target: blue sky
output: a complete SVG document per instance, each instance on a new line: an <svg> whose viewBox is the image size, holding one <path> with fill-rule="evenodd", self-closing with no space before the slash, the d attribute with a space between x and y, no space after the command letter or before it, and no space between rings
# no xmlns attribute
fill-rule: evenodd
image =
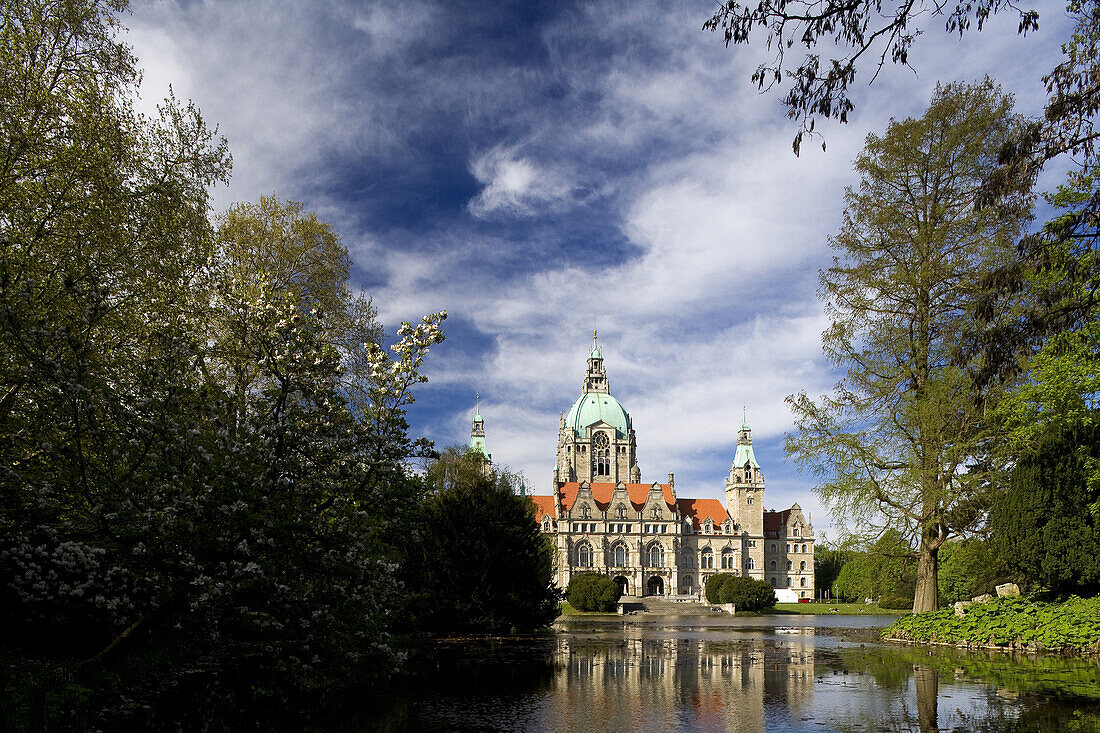
<svg viewBox="0 0 1100 733"><path fill-rule="evenodd" d="M579 394L592 330L598 328L612 390L634 418L643 481L676 474L678 495L720 498L744 404L768 484L768 508L784 508L797 500L831 538L839 533L812 492L812 480L784 461L783 436L793 425L783 397L799 391L821 395L837 380L821 355L819 336L826 324L816 294L818 269L829 264L828 236L840 226L844 187L856 183L850 166L868 132L882 132L889 118L921 114L938 81L975 81L989 74L1017 95L1017 110L1037 115L1045 98L1040 76L1057 62L1069 25L1059 2L1040 2L1040 31L1020 39L1015 18L1006 14L961 41L942 32L942 19L932 19L911 54L915 70L890 66L868 88L866 71L855 88L856 111L847 125L819 124L829 147L805 143L800 159L790 152L794 130L775 94L759 95L749 81L764 46L725 48L719 35L701 31L714 2L290 2L135 2L124 24L145 71L140 109L151 110L172 84L177 97L193 99L229 142L235 162L231 186L215 191L216 208L267 194L300 201L338 229L354 260L353 284L371 296L389 333L402 321L446 308L448 340L429 356L428 377L409 415L415 431L445 445L467 440L475 391L481 394L488 446L497 462L523 472L536 493L549 493L559 415Z"/></svg>

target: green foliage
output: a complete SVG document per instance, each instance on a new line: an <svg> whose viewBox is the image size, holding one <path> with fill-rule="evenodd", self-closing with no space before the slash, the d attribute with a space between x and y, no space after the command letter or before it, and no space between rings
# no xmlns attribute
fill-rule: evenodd
<svg viewBox="0 0 1100 733"><path fill-rule="evenodd" d="M1025 597L997 598L985 604L972 604L966 607L965 616L959 618L952 609L901 617L882 633L884 638L901 640L982 646L1033 646L1049 649L1067 649L1084 650L1095 649L1100 642L1100 597L1087 599L1072 597L1064 603L1048 603Z"/></svg>
<svg viewBox="0 0 1100 733"><path fill-rule="evenodd" d="M995 387L974 382L976 366L966 361L959 346L979 337L975 332L976 282L1015 255L1015 241L1030 217L1032 198L1025 189L1005 196L998 207L979 207L979 191L1002 146L1022 124L1012 112L1012 99L988 80L982 84L940 86L922 118L892 121L884 135L870 135L856 163L861 186L847 191L844 224L830 242L837 255L834 265L821 273L820 295L832 324L822 336L824 353L845 375L832 394L815 400L804 394L788 396L798 427L787 439L786 452L819 477L818 493L836 514L871 532L888 527L902 532L919 550L917 608L927 610L936 606L936 553L945 540L981 521L982 495L988 485L985 457L992 437L984 403L994 398Z"/></svg>
<svg viewBox="0 0 1100 733"><path fill-rule="evenodd" d="M370 305L347 297L347 253L332 230L294 203L236 207L213 230L207 189L228 179L229 152L194 107L169 98L153 121L133 112L136 60L114 36L125 2L0 0L0 351L0 574L16 581L0 586L0 636L6 647L89 661L89 670L140 645L176 645L197 659L216 654L318 680L345 678L350 670L387 672L399 657L388 634L399 588L393 568L420 488L404 468L413 451L403 414L429 348L441 340L442 313L398 329L398 342L385 353ZM291 259L298 269L282 278Z"/></svg>
<svg viewBox="0 0 1100 733"><path fill-rule="evenodd" d="M946 543L940 550L938 568L938 582L941 604L952 604L958 601L964 601L985 593L993 593L997 584L1008 575L1001 560L993 551L990 543L975 538Z"/></svg>
<svg viewBox="0 0 1100 733"><path fill-rule="evenodd" d="M911 610L913 606L913 599L902 596L884 596L878 600L878 604L881 608L889 610Z"/></svg>
<svg viewBox="0 0 1100 733"><path fill-rule="evenodd" d="M615 610L621 594L621 589L619 585L606 575L593 572L585 572L573 576L570 580L566 593L569 604L579 611L600 612L610 612Z"/></svg>
<svg viewBox="0 0 1100 733"><path fill-rule="evenodd" d="M851 550L845 551L848 557L831 588L833 596L845 602L863 602L868 598L875 599L887 596L913 597L916 580L916 564L912 557L912 549L905 541L901 534L895 531L888 531L867 551L862 552Z"/></svg>
<svg viewBox="0 0 1100 733"><path fill-rule="evenodd" d="M734 577L731 573L714 573L707 578L704 590L704 596L708 602L716 604L727 602L719 599L721 598L720 589L727 580Z"/></svg>
<svg viewBox="0 0 1100 733"><path fill-rule="evenodd" d="M833 593L833 586L844 564L853 558L853 552L846 550L832 548L824 544L815 546L814 553L815 587L820 591L826 589Z"/></svg>
<svg viewBox="0 0 1100 733"><path fill-rule="evenodd" d="M534 521L534 504L518 493L521 477L495 468L490 471L478 452L449 449L428 468L425 479L428 491L417 520L417 540L409 550L403 574L409 592L404 624L414 630L440 631L505 632L515 628L526 629L548 625L557 615L558 591L553 582L553 549ZM570 603L581 609L571 596Z"/></svg>
<svg viewBox="0 0 1100 733"><path fill-rule="evenodd" d="M734 603L737 611L757 612L774 606L777 601L774 590L769 582L727 573L717 573L708 578L705 590L705 596L710 603Z"/></svg>
<svg viewBox="0 0 1100 733"><path fill-rule="evenodd" d="M1100 517L1094 509L1100 500L1100 487L1090 484L1088 478L1095 474L1095 467L1100 458L1100 425L1089 419L1087 426L1050 428L1036 450L1021 457L1012 471L1009 489L992 510L989 521L995 551L1009 571L1051 590L1062 592L1090 593L1100 589Z"/></svg>

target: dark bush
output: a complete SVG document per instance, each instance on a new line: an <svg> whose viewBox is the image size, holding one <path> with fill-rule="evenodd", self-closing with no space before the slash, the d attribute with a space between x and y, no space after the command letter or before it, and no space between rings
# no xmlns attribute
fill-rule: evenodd
<svg viewBox="0 0 1100 733"><path fill-rule="evenodd" d="M621 587L610 578L602 574L591 572L587 572L573 576L569 583L566 594L567 600L576 610L585 611L601 611L606 612L615 610L617 602L621 595Z"/></svg>
<svg viewBox="0 0 1100 733"><path fill-rule="evenodd" d="M758 611L774 606L777 601L774 590L768 582L726 573L719 573L711 576L707 581L705 593L707 600L712 603L733 603L738 611Z"/></svg>
<svg viewBox="0 0 1100 733"><path fill-rule="evenodd" d="M913 599L902 596L885 596L879 599L878 605L883 609L896 610L912 610L913 606Z"/></svg>
<svg viewBox="0 0 1100 733"><path fill-rule="evenodd" d="M705 586L704 595L708 602L717 604L728 602L721 600L720 589L727 579L736 577L728 573L717 573L708 577Z"/></svg>

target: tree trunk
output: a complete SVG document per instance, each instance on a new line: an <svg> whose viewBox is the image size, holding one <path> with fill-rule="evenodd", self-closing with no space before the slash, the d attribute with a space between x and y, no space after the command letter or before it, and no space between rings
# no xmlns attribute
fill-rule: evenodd
<svg viewBox="0 0 1100 733"><path fill-rule="evenodd" d="M928 546L926 538L922 538L922 544L918 560L916 586L913 609L914 613L920 613L938 610L938 590L937 579L938 547L934 549Z"/></svg>
<svg viewBox="0 0 1100 733"><path fill-rule="evenodd" d="M934 733L940 730L938 726L938 674L933 668L917 664L914 668L914 674L917 702L919 729L921 733Z"/></svg>

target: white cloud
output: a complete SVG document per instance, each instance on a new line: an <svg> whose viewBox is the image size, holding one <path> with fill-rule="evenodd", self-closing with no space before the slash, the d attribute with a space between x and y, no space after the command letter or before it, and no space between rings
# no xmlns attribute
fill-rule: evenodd
<svg viewBox="0 0 1100 733"><path fill-rule="evenodd" d="M486 218L495 213L506 213L526 215L555 204L568 196L572 189L566 178L556 171L538 166L533 160L521 156L517 150L496 146L474 157L470 167L471 172L483 186L482 190L469 204L470 211L477 217Z"/></svg>

